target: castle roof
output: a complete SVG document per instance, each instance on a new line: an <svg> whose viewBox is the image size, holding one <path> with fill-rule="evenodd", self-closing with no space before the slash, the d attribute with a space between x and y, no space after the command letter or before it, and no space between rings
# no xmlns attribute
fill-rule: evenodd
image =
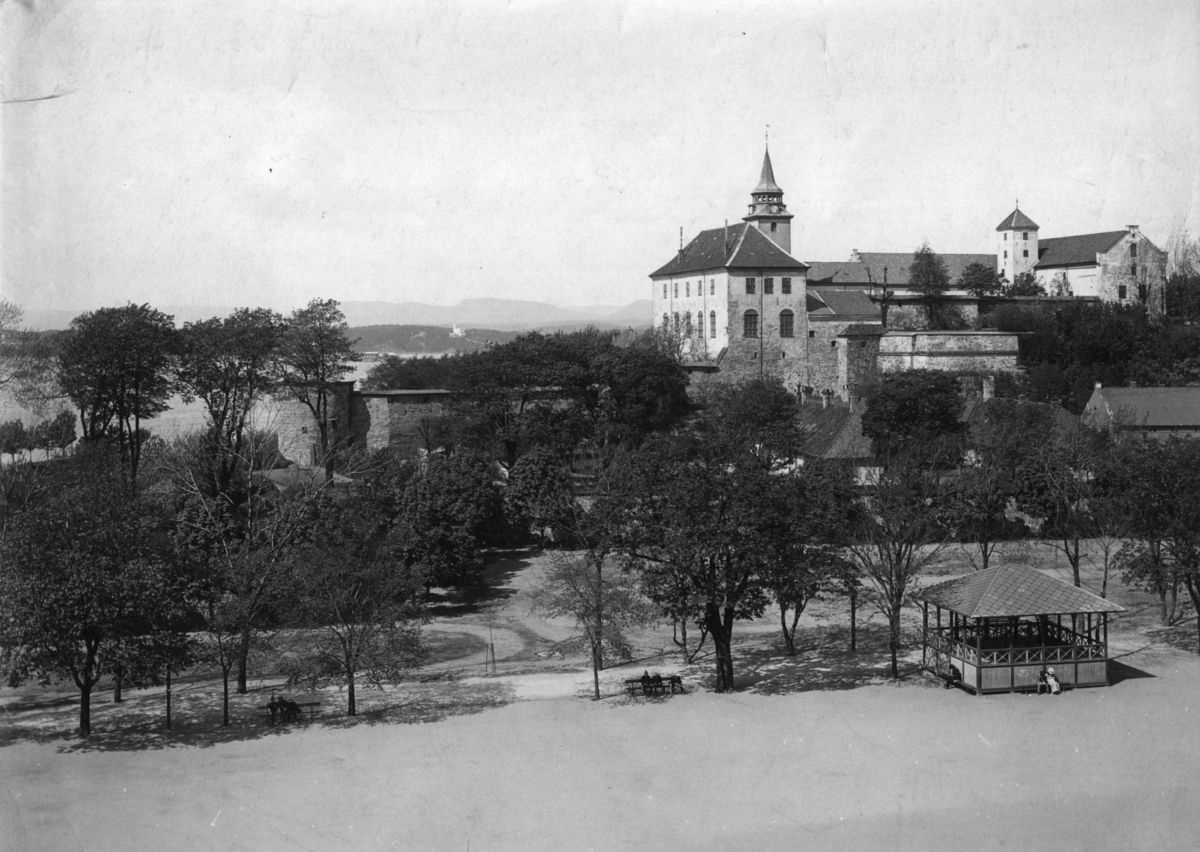
<svg viewBox="0 0 1200 852"><path fill-rule="evenodd" d="M1089 592L1025 566L1005 565L973 573L931 586L917 593L916 597L973 619L1056 614L1122 612L1124 608Z"/></svg>
<svg viewBox="0 0 1200 852"><path fill-rule="evenodd" d="M759 183L752 192L780 192L784 191L776 184L768 149L765 150L763 163Z"/></svg>
<svg viewBox="0 0 1200 852"><path fill-rule="evenodd" d="M815 262L811 264L808 276L808 286L833 285L853 285L867 287L881 286L886 279L888 287L907 287L909 283L909 267L913 260L913 253L858 252L859 262ZM956 284L964 269L972 263L979 263L994 269L996 264L996 254L938 254L945 264L952 287Z"/></svg>
<svg viewBox="0 0 1200 852"><path fill-rule="evenodd" d="M1034 268L1042 269L1050 267L1089 264L1096 264L1096 255L1109 251L1129 231L1117 231L1044 239L1040 240L1038 246L1039 259Z"/></svg>
<svg viewBox="0 0 1200 852"><path fill-rule="evenodd" d="M864 292L857 290L807 289L807 311L810 317L822 317L881 321L881 310Z"/></svg>
<svg viewBox="0 0 1200 852"><path fill-rule="evenodd" d="M651 278L663 277L702 271L730 268L760 268L789 269L800 272L808 268L808 264L794 258L754 227L745 222L725 228L715 228L700 232L669 262L651 274Z"/></svg>
<svg viewBox="0 0 1200 852"><path fill-rule="evenodd" d="M1035 230L1040 229L1038 225L1026 215L1020 211L1018 207L1010 214L996 227L996 231L1020 230L1022 229Z"/></svg>

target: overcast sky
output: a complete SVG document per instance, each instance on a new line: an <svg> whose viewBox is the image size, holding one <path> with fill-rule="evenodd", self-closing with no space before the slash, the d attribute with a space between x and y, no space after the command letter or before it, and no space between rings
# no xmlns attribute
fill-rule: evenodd
<svg viewBox="0 0 1200 852"><path fill-rule="evenodd" d="M912 251L924 240L943 252L993 251L994 229L1018 197L1045 237L1110 230L1136 223L1159 246L1181 225L1200 232L1200 2L985 3L921 2L446 3L219 0L156 2L6 0L0 8L2 211L0 294L33 309L83 309L135 300L158 304L298 306L313 297L453 304L466 297L499 296L564 304L621 304L650 296L647 274L669 259L680 237L745 215L769 123L772 159L793 220L793 253L803 260L844 260L851 250Z"/></svg>

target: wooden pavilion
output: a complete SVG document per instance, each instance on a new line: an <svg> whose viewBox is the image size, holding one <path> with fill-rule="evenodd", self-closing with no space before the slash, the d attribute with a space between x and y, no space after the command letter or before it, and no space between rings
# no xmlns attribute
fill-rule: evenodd
<svg viewBox="0 0 1200 852"><path fill-rule="evenodd" d="M1063 688L1108 685L1108 616L1125 608L1025 566L1002 566L974 573L928 587L914 596L924 604L923 667L978 694L1035 689L1042 668L1053 668Z"/></svg>

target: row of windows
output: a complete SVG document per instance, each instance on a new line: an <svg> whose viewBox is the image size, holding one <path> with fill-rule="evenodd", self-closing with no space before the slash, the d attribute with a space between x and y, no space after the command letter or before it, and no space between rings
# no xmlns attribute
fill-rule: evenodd
<svg viewBox="0 0 1200 852"><path fill-rule="evenodd" d="M1028 250L1023 250L1023 257L1028 258L1029 254ZM1006 260L1008 256L1008 251L1004 249L1003 256Z"/></svg>
<svg viewBox="0 0 1200 852"><path fill-rule="evenodd" d="M691 297L691 282L684 282L685 292L685 297ZM696 281L696 296L702 295L703 281ZM679 282L673 282L673 297L679 298ZM709 281L709 295L715 295L715 279ZM668 285L665 281L663 284L662 295L664 299L668 297Z"/></svg>
<svg viewBox="0 0 1200 852"><path fill-rule="evenodd" d="M770 295L774 293L774 279L771 277L764 277L762 281L763 294ZM756 294L756 278L748 276L745 280L745 291L747 295L752 295ZM792 292L792 279L784 276L781 280L781 293L789 296Z"/></svg>
<svg viewBox="0 0 1200 852"><path fill-rule="evenodd" d="M759 317L757 311L749 310L744 313L743 320L743 337L748 338L759 338ZM792 338L794 334L794 313L789 310L783 310L779 316L779 337L784 338Z"/></svg>
<svg viewBox="0 0 1200 852"><path fill-rule="evenodd" d="M673 315L675 333L690 337L694 335L698 337L704 337L704 322L703 313L698 311L695 316L695 326L690 313L685 313L681 316L678 312ZM717 321L715 311L709 313L709 337L713 338L717 337ZM670 329L671 319L665 311L662 316L662 326L664 330Z"/></svg>
<svg viewBox="0 0 1200 852"><path fill-rule="evenodd" d="M1028 232L1022 232L1022 240L1028 240ZM1007 232L1003 232L1003 239L1007 242Z"/></svg>

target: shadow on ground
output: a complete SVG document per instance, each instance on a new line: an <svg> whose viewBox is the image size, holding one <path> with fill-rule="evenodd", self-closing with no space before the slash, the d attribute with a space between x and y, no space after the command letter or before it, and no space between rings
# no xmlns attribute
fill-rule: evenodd
<svg viewBox="0 0 1200 852"><path fill-rule="evenodd" d="M74 732L78 710L78 699L55 699L7 716L0 730L0 749L23 742L56 743L61 753L156 750L174 748L208 748L230 743L289 736L309 728L343 729L361 725L420 724L441 721L453 716L469 715L504 706L515 700L513 688L505 683L463 684L446 679L436 683L414 682L382 692L361 688L358 700L358 715L348 718L345 693L324 694L318 714L311 721L306 713L298 722L271 725L268 719L259 715L258 704L267 701L267 690L248 699L255 703L231 707L231 725L221 726L220 704L206 697L178 701L173 708L171 731L166 729L162 701L130 702L93 713L91 737L83 741ZM47 719L46 710L60 711Z"/></svg>
<svg viewBox="0 0 1200 852"><path fill-rule="evenodd" d="M1145 630L1146 637L1154 643L1190 653L1195 654L1200 644L1198 639L1196 619L1194 615L1184 619L1169 627L1159 627Z"/></svg>
<svg viewBox="0 0 1200 852"><path fill-rule="evenodd" d="M510 598L516 594L516 590L509 587L513 578L528 567L534 555L533 551L524 550L497 554L495 561L490 562L473 577L471 582L457 587L432 589L427 601L429 613L435 619L451 618L480 613L487 608Z"/></svg>
<svg viewBox="0 0 1200 852"><path fill-rule="evenodd" d="M1111 660L1109 663L1109 673L1110 683L1114 685L1126 680L1148 678L1153 678L1157 676L1117 660Z"/></svg>

